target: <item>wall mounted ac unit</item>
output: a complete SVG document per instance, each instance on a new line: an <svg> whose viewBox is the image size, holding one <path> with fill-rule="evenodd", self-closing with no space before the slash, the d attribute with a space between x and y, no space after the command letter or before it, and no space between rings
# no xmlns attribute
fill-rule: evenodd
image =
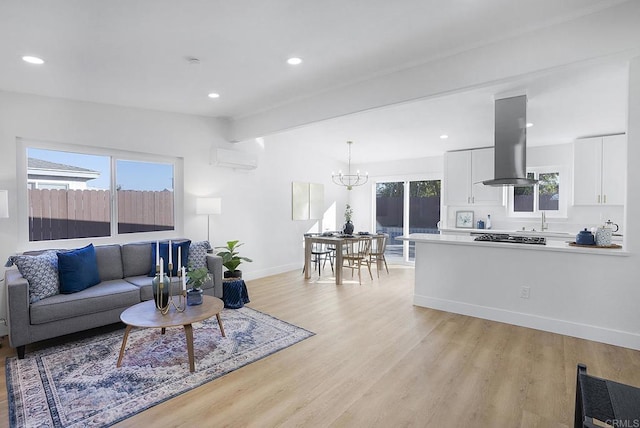
<svg viewBox="0 0 640 428"><path fill-rule="evenodd" d="M256 155L249 153L238 151L219 148L213 148L211 155L211 164L218 166L236 169L244 169L249 170L257 168L258 164L258 160Z"/></svg>

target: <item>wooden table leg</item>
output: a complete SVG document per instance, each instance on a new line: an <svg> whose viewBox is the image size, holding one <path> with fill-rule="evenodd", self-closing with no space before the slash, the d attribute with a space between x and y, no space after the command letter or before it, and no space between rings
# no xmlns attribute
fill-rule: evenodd
<svg viewBox="0 0 640 428"><path fill-rule="evenodd" d="M342 251L343 241L339 241L336 245L336 257L335 261L336 265L335 273L336 281L336 285L341 285L342 283L343 259L343 255Z"/></svg>
<svg viewBox="0 0 640 428"><path fill-rule="evenodd" d="M310 269L311 253L313 243L309 237L305 237L305 251L304 274L304 278L306 279L310 279L311 277Z"/></svg>
<svg viewBox="0 0 640 428"><path fill-rule="evenodd" d="M216 315L217 319L221 333L223 337L227 337L226 336L223 326L221 318L219 313L217 314Z"/></svg>
<svg viewBox="0 0 640 428"><path fill-rule="evenodd" d="M132 327L131 325L127 325L125 331L118 360L117 361L117 367L121 367L121 362L125 351L127 339Z"/></svg>
<svg viewBox="0 0 640 428"><path fill-rule="evenodd" d="M190 372L194 372L195 370L194 354L193 335L193 329L191 324L185 324L184 327L186 337L188 356L189 362Z"/></svg>

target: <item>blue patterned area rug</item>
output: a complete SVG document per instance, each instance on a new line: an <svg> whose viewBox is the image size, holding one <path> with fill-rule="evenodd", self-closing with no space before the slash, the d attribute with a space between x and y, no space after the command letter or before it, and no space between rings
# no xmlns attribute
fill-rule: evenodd
<svg viewBox="0 0 640 428"><path fill-rule="evenodd" d="M193 325L195 363L196 371L192 374L189 370L184 328L170 328L162 336L159 329L133 329L127 341L127 348L120 368L115 368L124 333L123 329L27 353L23 360L12 357L6 359L6 373L10 423L12 427L83 427L112 425L160 403L310 337L313 333L252 309L245 307L240 309L224 309L221 315L227 337L222 337L215 317Z"/></svg>

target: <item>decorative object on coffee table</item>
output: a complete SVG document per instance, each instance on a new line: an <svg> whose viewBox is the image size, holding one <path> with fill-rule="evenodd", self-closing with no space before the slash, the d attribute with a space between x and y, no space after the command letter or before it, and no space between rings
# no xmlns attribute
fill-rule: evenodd
<svg viewBox="0 0 640 428"><path fill-rule="evenodd" d="M202 304L202 300L203 292L202 287L206 281L211 279L211 276L207 268L204 267L195 269L191 267L187 272L188 279L187 284L192 286L187 292L187 305L192 306L198 305Z"/></svg>
<svg viewBox="0 0 640 428"><path fill-rule="evenodd" d="M244 243L240 243L238 239L233 241L228 241L226 246L217 247L215 248L223 250L216 253L218 256L222 257L222 264L228 270L224 272L224 278L242 278L242 272L236 268L243 262L252 262L252 260L246 257L242 257L238 255L237 248L245 244Z"/></svg>
<svg viewBox="0 0 640 428"><path fill-rule="evenodd" d="M169 297L170 281L167 275L161 270L160 270L152 280L152 285L154 300L157 309L161 311L165 311L168 307L169 303Z"/></svg>
<svg viewBox="0 0 640 428"><path fill-rule="evenodd" d="M162 315L166 315L172 307L178 312L183 312L186 307L186 291L185 270L182 261L181 247L177 247L177 276L180 286L179 291L175 292L172 285L173 269L174 266L172 252L172 243L169 239L168 248L168 263L166 272L168 276L165 274L163 257L160 257L160 244L156 241L156 259L155 264L157 273L152 282L152 287L156 309L160 311ZM173 298L177 296L177 300Z"/></svg>

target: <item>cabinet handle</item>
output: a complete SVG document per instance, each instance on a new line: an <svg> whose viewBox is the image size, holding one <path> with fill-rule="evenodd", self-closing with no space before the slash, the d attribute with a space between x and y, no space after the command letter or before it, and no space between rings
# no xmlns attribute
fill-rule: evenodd
<svg viewBox="0 0 640 428"><path fill-rule="evenodd" d="M601 202L601 197L599 194L597 197L597 203L600 204Z"/></svg>
<svg viewBox="0 0 640 428"><path fill-rule="evenodd" d="M603 197L603 203L606 204L607 202L607 198L605 194Z"/></svg>
<svg viewBox="0 0 640 428"><path fill-rule="evenodd" d="M470 204L471 203L471 199L468 195L467 199L467 203Z"/></svg>
<svg viewBox="0 0 640 428"><path fill-rule="evenodd" d="M471 198L471 203L474 204L475 202L475 198L473 195Z"/></svg>

